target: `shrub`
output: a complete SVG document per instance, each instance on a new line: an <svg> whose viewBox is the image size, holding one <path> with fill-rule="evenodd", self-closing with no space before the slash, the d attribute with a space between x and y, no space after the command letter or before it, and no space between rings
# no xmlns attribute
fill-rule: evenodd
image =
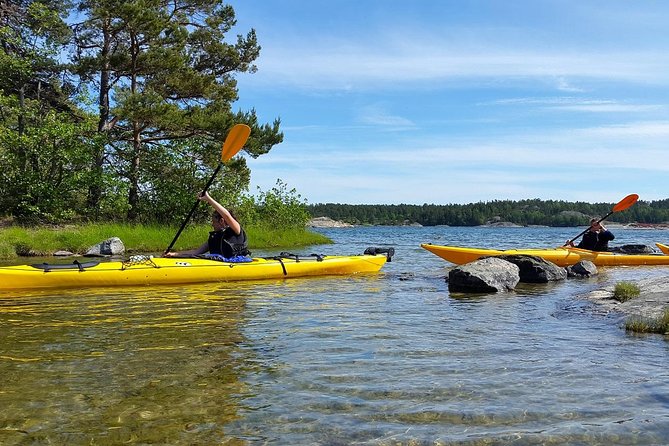
<svg viewBox="0 0 669 446"><path fill-rule="evenodd" d="M302 198L294 188L289 190L286 184L280 180L277 180L276 186L268 191L259 191L254 213L252 218L255 218L248 223L252 223L275 228L302 228L306 225L310 218L306 205Z"/></svg>
<svg viewBox="0 0 669 446"><path fill-rule="evenodd" d="M666 309L661 317L654 319L633 318L628 320L625 325L625 330L640 333L648 333L669 334L669 309Z"/></svg>
<svg viewBox="0 0 669 446"><path fill-rule="evenodd" d="M620 302L625 302L629 300L639 296L640 292L640 288L636 284L629 282L618 282L615 286L612 298Z"/></svg>

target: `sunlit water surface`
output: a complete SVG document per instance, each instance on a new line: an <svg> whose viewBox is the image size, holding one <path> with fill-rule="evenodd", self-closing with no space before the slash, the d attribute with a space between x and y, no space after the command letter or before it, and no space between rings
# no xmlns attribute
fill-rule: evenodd
<svg viewBox="0 0 669 446"><path fill-rule="evenodd" d="M668 345L665 336L626 334L620 314L607 313L579 295L622 280L669 276L667 267L601 268L599 277L547 285L520 286L515 292L464 297L449 294L444 278L451 265L419 247L420 242L500 248L556 246L578 233L581 228L419 228L375 227L320 230L337 243L301 249L297 253L360 254L367 246L395 247L396 255L380 274L193 286L8 293L0 297L0 445L55 444L278 444L282 445L417 444L666 444L669 437L669 396ZM617 229L615 244L669 242L669 231Z"/></svg>

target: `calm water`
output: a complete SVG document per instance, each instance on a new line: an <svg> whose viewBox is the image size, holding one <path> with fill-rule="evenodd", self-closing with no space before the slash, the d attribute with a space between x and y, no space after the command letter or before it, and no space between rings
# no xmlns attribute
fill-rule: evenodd
<svg viewBox="0 0 669 446"><path fill-rule="evenodd" d="M666 444L669 433L669 344L664 336L636 336L625 333L620 315L606 313L577 294L622 280L669 276L669 269L660 267L603 269L597 278L551 285L524 286L512 293L463 297L450 295L443 279L450 264L419 248L421 242L501 248L556 246L580 232L580 228L410 228L376 227L322 230L337 244L300 249L298 253L359 254L368 246L395 246L396 256L378 275L196 286L38 292L0 296L0 445L214 444L341 445L538 444ZM669 242L669 231L617 230L615 244Z"/></svg>

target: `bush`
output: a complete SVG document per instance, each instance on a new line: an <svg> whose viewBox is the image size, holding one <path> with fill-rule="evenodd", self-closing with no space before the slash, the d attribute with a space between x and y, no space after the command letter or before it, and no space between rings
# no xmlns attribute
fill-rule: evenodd
<svg viewBox="0 0 669 446"><path fill-rule="evenodd" d="M260 191L257 198L254 211L246 214L254 219L250 221L245 221L246 224L252 224L274 228L303 228L308 222L310 218L310 214L307 210L306 203L296 191L295 189L288 190L288 186L279 179L275 187L266 192ZM246 203L248 205L252 204L253 200L251 200Z"/></svg>
<svg viewBox="0 0 669 446"><path fill-rule="evenodd" d="M620 302L625 302L629 300L639 296L640 292L640 288L636 284L629 282L618 282L615 286L612 298Z"/></svg>
<svg viewBox="0 0 669 446"><path fill-rule="evenodd" d="M669 334L669 309L665 309L664 313L660 318L654 319L649 319L633 318L627 321L625 325L625 330L640 333L648 333Z"/></svg>

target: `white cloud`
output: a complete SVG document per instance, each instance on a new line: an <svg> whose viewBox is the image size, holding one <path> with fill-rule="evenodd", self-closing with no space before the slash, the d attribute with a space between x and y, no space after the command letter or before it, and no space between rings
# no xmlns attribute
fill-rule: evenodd
<svg viewBox="0 0 669 446"><path fill-rule="evenodd" d="M395 128L397 130L414 127L416 125L410 120L390 113L381 106L379 105L369 105L371 106L361 107L358 119L362 123L367 124L391 127Z"/></svg>
<svg viewBox="0 0 669 446"><path fill-rule="evenodd" d="M666 106L658 104L639 104L625 103L613 100L602 100L583 98L569 96L567 97L522 98L505 99L483 104L480 105L507 105L522 106L527 105L536 106L547 109L554 109L564 111L576 111L598 113L642 113L657 112L665 110Z"/></svg>
<svg viewBox="0 0 669 446"><path fill-rule="evenodd" d="M249 162L253 172L254 183L266 189L272 186L277 178L281 178L301 193L312 203L329 201L347 203L425 203L468 202L497 199L543 198L614 202L631 192L640 193L645 200L665 198L666 178L669 168L669 150L665 149L669 123L657 122L640 122L617 126L585 128L579 130L509 136L497 142L490 142L482 138L454 139L432 136L414 140L410 150L400 141L396 145L360 150L363 145L342 147L332 142L318 145L309 150L302 146L291 146Z"/></svg>
<svg viewBox="0 0 669 446"><path fill-rule="evenodd" d="M244 6L266 19L257 74L239 77L240 95L253 91L252 106L270 116L281 115L285 141L268 155L249 161L255 183L271 186L279 176L313 202L327 201L381 203L465 202L494 199L547 198L614 202L633 191L644 199L667 198L669 161L669 116L666 111L669 64L668 38L662 33L669 9L662 3L628 5L618 1L613 8L601 8L581 2L524 2L514 11L504 6L473 12L466 7L456 13L442 2L429 2L430 8L397 1L391 9L381 2L365 5L364 21L345 4L327 16L327 22L301 19L321 17L322 7L313 2L299 7L275 1L273 14Z"/></svg>
<svg viewBox="0 0 669 446"><path fill-rule="evenodd" d="M554 80L556 89L560 91L580 92L584 90L572 85L573 80L586 78L633 82L648 82L666 85L669 81L665 74L669 69L669 54L665 52L617 52L593 53L556 49L548 53L543 50L497 47L479 47L468 45L469 50L463 50L459 42L434 42L428 45L423 41L412 41L409 35L402 47L388 43L380 47L374 42L366 46L356 42L326 42L310 41L305 45L293 42L266 45L258 63L259 71L248 82L271 84L275 87L279 84L312 89L336 89L379 88L383 86L421 82L468 81L505 77L510 79L545 78Z"/></svg>
<svg viewBox="0 0 669 446"><path fill-rule="evenodd" d="M586 90L574 86L569 83L566 78L562 77L558 77L556 81L557 81L557 88L559 91L572 92L583 92Z"/></svg>

